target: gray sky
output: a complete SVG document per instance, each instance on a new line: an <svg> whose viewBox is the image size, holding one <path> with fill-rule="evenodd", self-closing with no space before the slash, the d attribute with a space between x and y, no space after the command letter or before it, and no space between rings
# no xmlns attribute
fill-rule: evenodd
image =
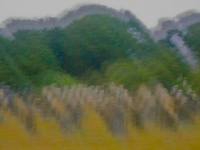
<svg viewBox="0 0 200 150"><path fill-rule="evenodd" d="M157 25L158 19L164 17L174 17L179 14L185 11L193 9L200 12L200 0L0 0L0 24L6 19L11 17L30 18L52 16L52 17L56 16L66 9L70 9L78 4L91 3L102 4L120 10L121 8L129 10L134 14L148 27L152 27Z"/></svg>

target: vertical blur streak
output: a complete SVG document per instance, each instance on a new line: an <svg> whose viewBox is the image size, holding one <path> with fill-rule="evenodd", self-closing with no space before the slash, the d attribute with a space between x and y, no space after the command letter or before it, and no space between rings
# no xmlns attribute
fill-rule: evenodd
<svg viewBox="0 0 200 150"><path fill-rule="evenodd" d="M193 67L197 65L197 60L194 55L184 42L182 38L179 36L177 35L179 34L174 34L171 39L171 42L178 48L179 52L185 59L188 63L189 65Z"/></svg>

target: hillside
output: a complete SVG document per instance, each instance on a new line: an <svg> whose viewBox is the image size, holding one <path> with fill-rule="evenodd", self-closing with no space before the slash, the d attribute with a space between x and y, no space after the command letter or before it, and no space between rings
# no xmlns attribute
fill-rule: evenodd
<svg viewBox="0 0 200 150"><path fill-rule="evenodd" d="M162 43L171 49L173 49L177 54L182 56L183 57L182 59L190 65L193 71L190 74L187 78L191 85L194 90L195 88L198 92L199 94L200 89L198 84L200 80L199 73L200 51L199 47L200 39L200 33L199 35L200 27L200 23L198 22L190 25L189 25L184 29L177 29L169 30L165 39L160 40L161 44Z"/></svg>
<svg viewBox="0 0 200 150"><path fill-rule="evenodd" d="M25 85L39 87L43 85L47 85L55 82L59 84L69 84L77 82L82 82L90 84L99 84L110 82L114 82L118 84L124 84L128 89L135 88L142 83L149 83L154 81L163 83L166 87L170 87L175 84L176 80L180 75L187 76L190 70L186 63L183 62L180 56L176 54L167 47L161 43L154 42L149 34L137 20L131 20L127 22L122 21L115 17L101 14L94 14L75 21L65 28L55 28L47 30L20 30L15 33L14 34L15 39L10 41L2 36L0 42L2 55L0 72L2 72L0 80L14 87L21 87Z"/></svg>
<svg viewBox="0 0 200 150"><path fill-rule="evenodd" d="M176 22L163 22L163 28L155 33L151 32L143 25L141 21L128 11L117 11L104 6L88 5L75 10L71 11L59 18L54 18L35 20L14 20L7 24L4 28L0 28L0 143L0 149L60 149L64 148L71 149L171 149L199 149L200 101L200 70L199 66L200 52L200 25L197 20L191 18L190 23L186 22L184 28L180 29L178 25L191 17L186 17ZM170 25L175 23L175 27ZM161 34L162 38L158 38Z"/></svg>

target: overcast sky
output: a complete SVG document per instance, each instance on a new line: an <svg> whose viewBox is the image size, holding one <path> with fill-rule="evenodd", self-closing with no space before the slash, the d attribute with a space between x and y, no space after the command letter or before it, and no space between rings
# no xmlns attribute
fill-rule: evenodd
<svg viewBox="0 0 200 150"><path fill-rule="evenodd" d="M154 27L157 23L159 18L166 17L174 17L179 14L185 11L193 9L200 12L200 0L0 0L0 25L2 21L8 19L6 18L15 17L32 18L36 17L38 18L48 16L52 16L52 17L56 16L61 13L65 10L73 7L78 4L90 3L101 4L120 10L121 8L129 10L134 14L148 27Z"/></svg>

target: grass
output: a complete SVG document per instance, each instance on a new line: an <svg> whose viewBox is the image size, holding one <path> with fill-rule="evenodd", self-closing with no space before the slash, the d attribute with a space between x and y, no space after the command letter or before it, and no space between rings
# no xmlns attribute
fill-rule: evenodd
<svg viewBox="0 0 200 150"><path fill-rule="evenodd" d="M0 125L0 149L3 150L60 150L64 149L71 150L100 150L104 149L109 150L130 150L134 149L139 150L167 150L171 149L176 150L195 150L200 149L200 122L199 118L194 125L191 124L179 126L181 127L175 132L164 129L151 125L146 125L146 128L143 130L139 130L133 127L130 127L128 135L125 137L113 137L109 131L108 131L104 122L98 114L93 110L89 108L85 108L85 113L84 118L83 127L81 131L76 131L69 135L62 133L57 123L53 120L45 121L37 114L37 133L34 135L32 135L26 131L21 123L13 116L9 112L5 112L5 119L4 123Z"/></svg>

